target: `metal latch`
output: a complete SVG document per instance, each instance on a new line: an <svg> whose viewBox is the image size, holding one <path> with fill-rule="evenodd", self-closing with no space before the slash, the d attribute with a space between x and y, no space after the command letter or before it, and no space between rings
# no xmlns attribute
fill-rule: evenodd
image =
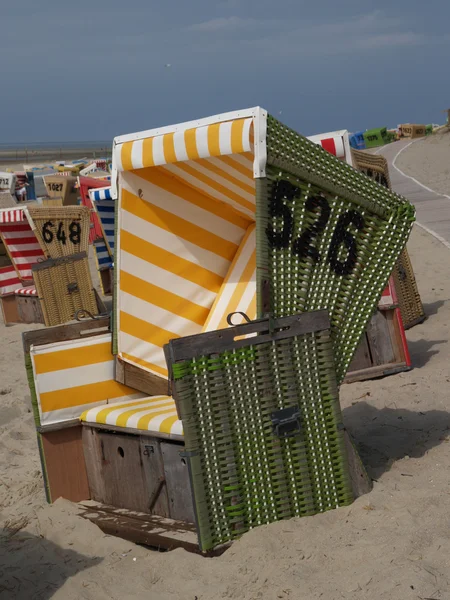
<svg viewBox="0 0 450 600"><path fill-rule="evenodd" d="M68 293L74 293L79 291L78 283L74 282L73 283L69 283L67 286Z"/></svg>
<svg viewBox="0 0 450 600"><path fill-rule="evenodd" d="M273 433L280 438L286 438L298 435L301 431L301 413L298 405L293 406L276 411L271 414L271 418L273 427Z"/></svg>
<svg viewBox="0 0 450 600"><path fill-rule="evenodd" d="M145 448L143 454L145 456L150 456L150 454L154 454L155 450L153 445L145 445L144 448Z"/></svg>

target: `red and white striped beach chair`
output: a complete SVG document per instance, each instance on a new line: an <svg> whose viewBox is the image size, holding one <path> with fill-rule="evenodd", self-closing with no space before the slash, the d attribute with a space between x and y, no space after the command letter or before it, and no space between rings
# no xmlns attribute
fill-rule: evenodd
<svg viewBox="0 0 450 600"><path fill-rule="evenodd" d="M0 210L0 236L5 246L7 252L19 278L23 282L28 282L32 281L32 274L31 269L32 265L45 257L36 237L29 223L24 209L19 209L13 208L9 209Z"/></svg>

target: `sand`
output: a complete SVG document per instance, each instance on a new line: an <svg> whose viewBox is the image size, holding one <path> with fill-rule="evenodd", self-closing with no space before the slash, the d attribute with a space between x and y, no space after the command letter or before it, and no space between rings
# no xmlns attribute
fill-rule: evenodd
<svg viewBox="0 0 450 600"><path fill-rule="evenodd" d="M179 550L168 553L158 553L104 534L94 525L78 517L76 505L60 500L50 506L45 502L34 426L21 348L21 332L32 328L19 325L7 328L0 324L1 347L0 359L0 600L18 599L93 600L205 600L228 599L246 600L269 599L315 600L356 599L372 600L449 599L450 543L448 532L450 493L448 466L450 461L448 397L449 381L450 265L448 248L415 226L408 246L428 320L407 333L414 370L383 379L346 385L340 389L345 421L375 482L373 491L348 507L309 518L294 519L259 528L245 535L219 558L207 559Z"/></svg>
<svg viewBox="0 0 450 600"><path fill-rule="evenodd" d="M428 137L414 141L411 145L402 152L398 158L396 164L405 174L413 177L425 185L437 192L450 195L450 131L445 129L441 132Z"/></svg>

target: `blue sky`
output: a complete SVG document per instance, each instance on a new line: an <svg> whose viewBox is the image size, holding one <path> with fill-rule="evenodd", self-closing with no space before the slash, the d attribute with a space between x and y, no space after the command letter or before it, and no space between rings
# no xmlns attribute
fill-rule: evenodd
<svg viewBox="0 0 450 600"><path fill-rule="evenodd" d="M305 135L346 128L350 130L396 125L401 122L444 122L443 110L450 104L450 80L448 74L450 4L439 0L380 0L376 3L365 0L165 0L81 0L64 2L51 0L16 0L3 12L0 42L2 89L0 105L3 119L0 142L106 140L118 135L258 105Z"/></svg>

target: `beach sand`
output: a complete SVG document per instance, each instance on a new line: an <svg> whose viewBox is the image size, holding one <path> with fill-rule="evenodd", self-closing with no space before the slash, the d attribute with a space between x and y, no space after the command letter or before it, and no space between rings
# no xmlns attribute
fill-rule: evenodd
<svg viewBox="0 0 450 600"><path fill-rule="evenodd" d="M285 521L256 529L245 535L219 558L208 559L179 550L161 554L103 534L96 526L78 516L76 506L62 499L50 506L45 501L29 393L22 355L21 333L34 327L18 325L6 328L0 323L0 404L0 599L111 600L212 600L221 599L254 600L260 599L325 600L346 599L385 600L429 598L449 599L450 543L448 532L450 493L448 466L450 459L448 397L449 382L450 266L448 249L415 225L408 246L428 320L407 332L414 370L378 380L341 386L341 397L345 422L358 444L363 459L375 481L373 491L350 506L312 517Z"/></svg>

